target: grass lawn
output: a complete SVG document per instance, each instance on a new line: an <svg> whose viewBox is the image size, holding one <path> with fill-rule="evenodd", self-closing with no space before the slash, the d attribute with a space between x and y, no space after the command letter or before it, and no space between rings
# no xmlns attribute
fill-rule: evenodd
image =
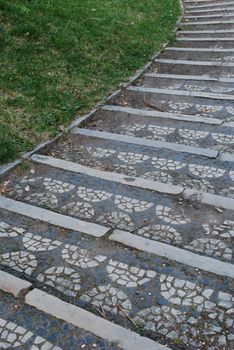
<svg viewBox="0 0 234 350"><path fill-rule="evenodd" d="M21 0L0 0L0 113L0 164L14 159L23 151L29 150L32 146L53 136L77 116L86 112L106 95L129 77L136 69L140 68L155 51L160 48L161 44L170 39L179 13L179 0Z"/></svg>

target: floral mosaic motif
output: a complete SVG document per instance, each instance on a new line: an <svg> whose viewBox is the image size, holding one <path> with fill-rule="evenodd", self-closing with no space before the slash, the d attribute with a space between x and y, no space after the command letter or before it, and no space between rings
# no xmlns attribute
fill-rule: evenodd
<svg viewBox="0 0 234 350"><path fill-rule="evenodd" d="M152 164L153 166L162 170L167 170L171 171L178 170L186 166L186 164L179 161L157 157L153 157L152 160Z"/></svg>
<svg viewBox="0 0 234 350"><path fill-rule="evenodd" d="M142 325L143 325L144 329L150 331L157 332L171 339L175 339L180 337L185 332L182 332L182 328L186 323L186 313L181 312L181 311L174 308L167 306L163 305L161 306L153 306L142 310L138 312L134 318L134 321ZM175 324L177 326L175 329Z"/></svg>
<svg viewBox="0 0 234 350"><path fill-rule="evenodd" d="M119 212L112 212L110 213L106 213L102 215L97 218L97 222L101 222L105 224L111 225L113 228L118 227L119 229L128 230L133 230L135 226L130 216L125 213Z"/></svg>
<svg viewBox="0 0 234 350"><path fill-rule="evenodd" d="M220 86L220 87L217 86L213 88L211 86L210 90L211 92L220 93L228 93L233 91L234 90L233 88L229 88Z"/></svg>
<svg viewBox="0 0 234 350"><path fill-rule="evenodd" d="M182 86L182 84L173 84L168 86L166 85L161 87L164 89L175 90L179 90Z"/></svg>
<svg viewBox="0 0 234 350"><path fill-rule="evenodd" d="M192 104L184 102L169 102L169 106L171 111L176 112L181 112L192 107ZM166 101L161 101L164 102Z"/></svg>
<svg viewBox="0 0 234 350"><path fill-rule="evenodd" d="M197 104L196 107L198 111L199 111L201 115L211 117L214 116L212 115L222 110L223 107L222 106L208 105L203 105Z"/></svg>
<svg viewBox="0 0 234 350"><path fill-rule="evenodd" d="M76 297L79 290L80 290L81 286L81 280L80 276L75 270L65 267L52 267L37 276L37 280L50 286L61 292L66 295L72 297Z"/></svg>
<svg viewBox="0 0 234 350"><path fill-rule="evenodd" d="M211 256L219 258L222 258L226 260L231 260L232 258L232 250L227 247L225 243L218 239L212 238L201 238L194 240L184 247L190 250L205 254Z"/></svg>
<svg viewBox="0 0 234 350"><path fill-rule="evenodd" d="M119 209L124 210L124 211L129 213L145 211L146 210L153 206L153 203L151 203L144 201L136 199L129 197L125 196L117 195L115 197L115 203Z"/></svg>
<svg viewBox="0 0 234 350"><path fill-rule="evenodd" d="M0 349L10 349L18 347L24 346L33 335L33 333L22 327L12 322L7 321L4 319L0 318Z"/></svg>
<svg viewBox="0 0 234 350"><path fill-rule="evenodd" d="M234 56L227 56L223 57L223 60L229 62L234 62Z"/></svg>
<svg viewBox="0 0 234 350"><path fill-rule="evenodd" d="M232 115L234 115L234 107L226 107L227 112L231 114Z"/></svg>
<svg viewBox="0 0 234 350"><path fill-rule="evenodd" d="M213 185L208 181L204 179L195 179L191 178L187 179L185 178L183 181L186 187L192 188L198 190L200 190L206 192L215 193L215 189Z"/></svg>
<svg viewBox="0 0 234 350"><path fill-rule="evenodd" d="M14 227L2 221L0 223L0 238L12 238L18 236L18 234L22 234L26 231L22 228Z"/></svg>
<svg viewBox="0 0 234 350"><path fill-rule="evenodd" d="M103 201L112 197L114 195L111 193L109 193L105 191L97 190L92 189L94 188L89 188L81 186L79 186L77 192L78 196L83 199L89 202L97 203L101 201Z"/></svg>
<svg viewBox="0 0 234 350"><path fill-rule="evenodd" d="M234 221L229 220L225 220L222 224L218 224L215 222L211 222L208 224L203 224L202 226L204 230L205 234L214 237L226 238L230 238L234 237Z"/></svg>
<svg viewBox="0 0 234 350"><path fill-rule="evenodd" d="M153 125L149 125L148 128L149 131L152 132L155 137L161 135L166 136L172 134L175 130L175 128L169 127L165 127Z"/></svg>
<svg viewBox="0 0 234 350"><path fill-rule="evenodd" d="M79 247L72 245L70 245L66 244L65 247L62 252L62 258L67 262L70 264L83 268L90 268L98 266L107 259L107 257L102 255L97 255L93 257L90 254L87 250L79 248Z"/></svg>
<svg viewBox="0 0 234 350"><path fill-rule="evenodd" d="M89 203L81 202L72 202L65 205L61 208L62 212L63 212L66 214L73 215L71 216L79 217L83 218L90 219L93 217L95 212L94 211L93 207Z"/></svg>
<svg viewBox="0 0 234 350"><path fill-rule="evenodd" d="M179 232L178 232L173 228L169 226L163 225L156 225L152 224L141 228L135 232L137 233L137 234L153 240L159 241L170 244L177 244L181 243L182 239L182 238Z"/></svg>
<svg viewBox="0 0 234 350"><path fill-rule="evenodd" d="M130 125L126 124L122 124L120 125L120 129L122 129L125 135L126 134L130 136L134 136L135 133L145 128L147 126L144 124L137 123L135 124Z"/></svg>
<svg viewBox="0 0 234 350"><path fill-rule="evenodd" d="M126 175L135 177L137 176L137 172L135 168L134 167L127 164L122 164L117 166L115 167L117 168L115 168L118 172L123 173Z"/></svg>
<svg viewBox="0 0 234 350"><path fill-rule="evenodd" d="M225 174L226 170L219 168L214 167L206 166L195 164L189 164L189 171L194 175L198 176L202 178L217 178L222 176Z"/></svg>
<svg viewBox="0 0 234 350"><path fill-rule="evenodd" d="M80 300L87 304L91 304L95 306L113 314L119 314L123 315L123 312L128 315L131 310L131 303L126 294L122 291L111 286L110 284L106 286L99 286L87 292L80 297Z"/></svg>
<svg viewBox="0 0 234 350"><path fill-rule="evenodd" d="M33 203L37 205L48 206L50 206L56 208L58 205L58 201L57 197L53 194L47 193L33 193L25 197L25 200Z"/></svg>
<svg viewBox="0 0 234 350"><path fill-rule="evenodd" d="M102 158L109 157L115 154L116 152L117 151L102 148L98 147L87 147L87 150L93 157L98 158Z"/></svg>
<svg viewBox="0 0 234 350"><path fill-rule="evenodd" d="M167 223L178 225L182 224L186 224L190 222L190 218L186 217L181 209L181 211L175 211L171 208L167 207L168 206L157 205L156 208L156 215L162 220Z"/></svg>
<svg viewBox="0 0 234 350"><path fill-rule="evenodd" d="M161 292L162 296L169 302L176 305L191 306L195 306L198 311L202 311L204 308L209 310L215 307L217 304L210 302L210 298L214 291L210 289L202 287L192 282L176 278L172 276L161 275L160 278L161 286L160 284Z"/></svg>
<svg viewBox="0 0 234 350"><path fill-rule="evenodd" d="M174 183L172 176L167 173L159 171L156 171L152 172L148 172L141 175L141 177L149 180L163 182L163 183L172 184Z"/></svg>
<svg viewBox="0 0 234 350"><path fill-rule="evenodd" d="M209 132L205 132L193 130L187 129L178 129L179 134L184 138L189 139L203 139L208 136Z"/></svg>
<svg viewBox="0 0 234 350"><path fill-rule="evenodd" d="M26 252L22 251L19 251L15 252L7 253L0 255L0 263L9 267L17 271L22 272L28 275L31 275L37 266L37 261L35 256Z"/></svg>
<svg viewBox="0 0 234 350"><path fill-rule="evenodd" d="M56 240L54 241L50 239L46 238L44 238L38 235L34 235L30 233L25 233L23 236L23 243L25 248L31 251L41 252L44 251L49 251L58 248L62 243Z"/></svg>
<svg viewBox="0 0 234 350"><path fill-rule="evenodd" d="M195 92L203 91L206 90L206 87L204 87L197 85L185 84L184 86L185 90Z"/></svg>
<svg viewBox="0 0 234 350"><path fill-rule="evenodd" d="M141 163L149 159L149 156L144 155L136 153L130 152L120 152L118 155L118 159L126 163L131 164L136 164Z"/></svg>
<svg viewBox="0 0 234 350"><path fill-rule="evenodd" d="M49 342L45 339L39 336L37 336L30 350L63 350L60 347L56 346Z"/></svg>
<svg viewBox="0 0 234 350"><path fill-rule="evenodd" d="M234 136L229 134L211 133L212 137L216 142L226 144L233 144L234 142Z"/></svg>
<svg viewBox="0 0 234 350"><path fill-rule="evenodd" d="M141 268L130 266L127 264L111 259L108 264L107 269L107 271L111 280L119 284L129 288L133 288L139 286L140 286L148 282L157 275L154 271L141 269Z"/></svg>
<svg viewBox="0 0 234 350"><path fill-rule="evenodd" d="M234 171L229 171L229 175L232 181L234 181Z"/></svg>
<svg viewBox="0 0 234 350"><path fill-rule="evenodd" d="M76 186L70 183L60 181L55 179L49 178L44 178L43 180L43 184L48 191L51 192L60 194L68 192L74 189Z"/></svg>

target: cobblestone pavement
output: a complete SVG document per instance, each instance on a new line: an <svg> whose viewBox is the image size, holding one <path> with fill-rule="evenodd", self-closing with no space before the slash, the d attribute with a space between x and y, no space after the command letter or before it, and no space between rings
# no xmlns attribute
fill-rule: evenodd
<svg viewBox="0 0 234 350"><path fill-rule="evenodd" d="M69 134L39 151L22 165L3 176L1 184L0 211L0 264L2 270L32 283L32 287L45 291L72 305L79 307L154 341L156 350L165 345L172 349L230 350L234 348L234 269L233 265L234 209L234 51L234 1L214 0L184 1L184 14L175 42L165 48L148 70L130 85L81 122L77 122ZM116 345L65 322L23 303L23 298L15 299L2 292L0 296L0 348L39 349L120 349Z"/></svg>
<svg viewBox="0 0 234 350"><path fill-rule="evenodd" d="M75 327L70 324L52 317L29 306L24 304L19 300L12 297L5 293L0 292L0 308L1 312L0 319L0 349L37 350L59 350L66 349L73 350L82 349L89 350L93 349L104 350L120 350L117 346L109 343L89 333Z"/></svg>

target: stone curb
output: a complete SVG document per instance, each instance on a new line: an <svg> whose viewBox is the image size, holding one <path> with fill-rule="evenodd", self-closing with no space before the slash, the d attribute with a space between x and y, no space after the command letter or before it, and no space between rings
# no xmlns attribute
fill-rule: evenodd
<svg viewBox="0 0 234 350"><path fill-rule="evenodd" d="M152 181L141 178L136 178L138 177L124 175L117 173L98 170L92 168L68 161L51 157L36 154L31 157L32 160L38 163L44 164L61 169L72 172L84 174L90 176L96 177L100 179L120 183L124 185L160 192L160 193L177 195L182 194L184 188L180 186L165 184L160 182Z"/></svg>
<svg viewBox="0 0 234 350"><path fill-rule="evenodd" d="M86 222L72 217L61 214L45 209L28 204L5 197L0 196L0 208L6 210L38 220L50 223L50 224L72 230L87 234L96 237L101 237L107 233L110 229L106 227L93 223Z"/></svg>
<svg viewBox="0 0 234 350"><path fill-rule="evenodd" d="M132 331L124 328L123 327L106 320L91 313L81 308L63 301L58 298L36 289L35 289L26 295L25 300L27 304L55 317L63 320L74 325L75 326L90 332L112 343L116 343L124 350L169 350L168 347L155 342L153 340L143 337Z"/></svg>
<svg viewBox="0 0 234 350"><path fill-rule="evenodd" d="M95 137L114 141L127 143L156 148L164 148L179 152L199 155L204 156L210 158L217 158L218 152L214 150L190 146L179 144L162 141L153 141L143 138L112 133L87 129L76 128L71 131L75 134L86 136Z"/></svg>
<svg viewBox="0 0 234 350"><path fill-rule="evenodd" d="M128 86L127 91L139 92L142 93L161 94L190 97L203 98L219 100L227 100L234 101L234 97L233 95L212 93L206 92L197 92L182 90L178 90L154 88L143 87L135 86Z"/></svg>
<svg viewBox="0 0 234 350"><path fill-rule="evenodd" d="M234 278L234 265L211 258L194 253L191 252L182 248L178 248L165 243L160 242L151 240L146 238L135 235L126 231L114 230L112 234L109 237L109 239L115 242L121 243L126 246L130 247L165 258L196 268L225 277Z"/></svg>
<svg viewBox="0 0 234 350"><path fill-rule="evenodd" d="M184 121L187 121L195 123L201 123L213 125L220 125L222 124L222 120L215 118L210 118L202 117L195 115L194 116L183 114L179 114L167 112L163 112L150 110L147 110L135 108L125 107L113 105L106 105L102 107L102 110L114 112L121 112L138 116L147 117L157 118L168 119ZM154 77L154 75L149 73L144 75L147 77L148 76ZM160 78L160 74L157 74L157 78ZM173 78L173 76L169 76L169 78Z"/></svg>
<svg viewBox="0 0 234 350"><path fill-rule="evenodd" d="M26 281L12 275L6 272L0 270L0 290L1 290L7 293L13 294L16 298L23 292L29 290L32 286L32 284Z"/></svg>

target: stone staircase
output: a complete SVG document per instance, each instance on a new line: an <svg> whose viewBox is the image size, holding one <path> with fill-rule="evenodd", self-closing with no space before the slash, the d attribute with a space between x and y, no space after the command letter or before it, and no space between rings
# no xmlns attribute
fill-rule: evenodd
<svg viewBox="0 0 234 350"><path fill-rule="evenodd" d="M44 290L60 299L145 336L145 346L133 349L189 349L230 350L234 348L234 268L233 264L234 208L234 1L216 0L184 1L184 15L175 40L156 58L147 72L93 113L76 124L70 133L32 155L24 167L19 167L4 176L2 183L5 195L0 198L0 262L3 270L31 282L33 287ZM131 350L119 336L118 347Z"/></svg>

